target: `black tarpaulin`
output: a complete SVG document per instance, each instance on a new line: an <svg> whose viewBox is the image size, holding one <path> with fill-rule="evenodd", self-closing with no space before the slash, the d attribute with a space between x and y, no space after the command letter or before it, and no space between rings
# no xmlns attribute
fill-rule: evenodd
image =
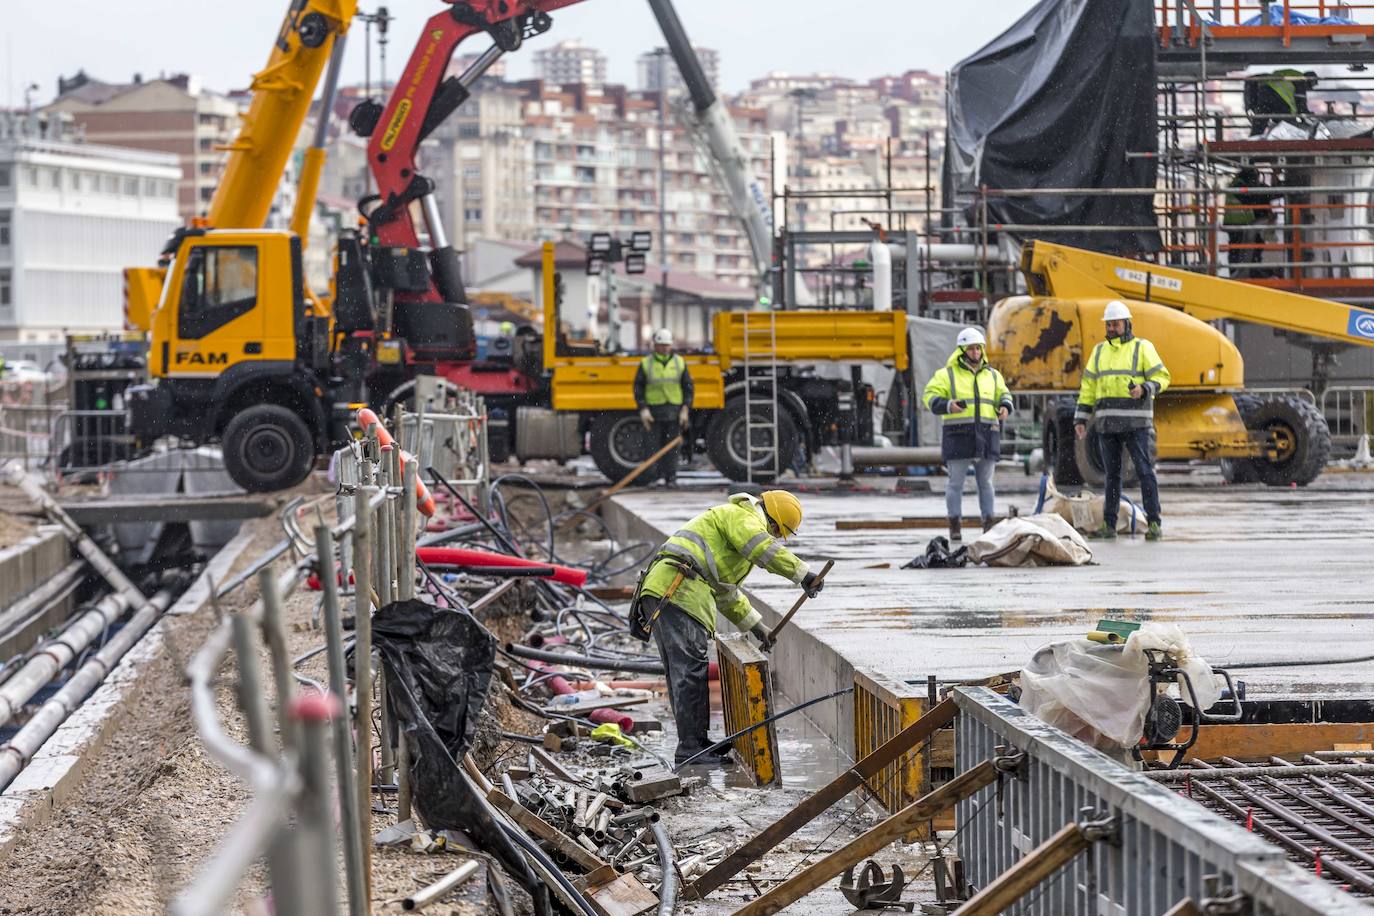
<svg viewBox="0 0 1374 916"><path fill-rule="evenodd" d="M382 657L386 678L386 701L393 720L405 736L410 755L411 779L415 808L429 830L460 829L474 837L530 890L538 913L548 913L547 887L530 869L523 856L494 819L490 808L461 772L458 764L472 743L491 680L496 642L482 626L462 611L438 608L417 599L389 604L375 612L372 625L373 641Z"/></svg>
<svg viewBox="0 0 1374 916"><path fill-rule="evenodd" d="M980 186L996 189L1059 188L1154 188L1157 169L1153 158L1127 158L1127 154L1157 151L1155 67L1151 5L1140 0L1043 0L998 38L954 67L949 76L947 139L944 164L944 206L971 207ZM1149 228L1110 232L1054 231L1014 232L1020 238L1039 238L1120 254L1154 253L1161 247L1149 196L1051 195L989 199L988 218L991 223L1063 226L1124 226Z"/></svg>

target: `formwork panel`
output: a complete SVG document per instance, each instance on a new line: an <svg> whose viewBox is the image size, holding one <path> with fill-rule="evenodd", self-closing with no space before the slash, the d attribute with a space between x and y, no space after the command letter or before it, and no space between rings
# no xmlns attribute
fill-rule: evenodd
<svg viewBox="0 0 1374 916"><path fill-rule="evenodd" d="M855 759L862 759L923 716L928 706L926 693L898 679L888 677L870 669L855 669L853 694ZM926 744L908 751L869 780L870 787L886 811L896 813L924 795L929 787L929 752ZM916 832L916 836L929 836L930 825L926 824Z"/></svg>
<svg viewBox="0 0 1374 916"><path fill-rule="evenodd" d="M768 658L742 634L716 636L725 732L732 734L764 721L774 713L772 686ZM780 766L776 728L772 722L735 739L733 751L759 787L780 783Z"/></svg>

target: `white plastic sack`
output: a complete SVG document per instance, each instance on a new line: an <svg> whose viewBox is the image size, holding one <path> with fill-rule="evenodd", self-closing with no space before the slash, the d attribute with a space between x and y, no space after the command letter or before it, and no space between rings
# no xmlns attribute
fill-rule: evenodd
<svg viewBox="0 0 1374 916"><path fill-rule="evenodd" d="M1105 645L1081 639L1052 644L1040 649L1021 673L1021 706L1049 724L1099 749L1114 751L1131 748L1139 742L1150 703L1147 649L1162 649L1169 652L1177 666L1188 672L1203 711L1219 700L1224 683L1204 660L1195 655L1180 628L1173 624L1149 622L1130 635L1124 646ZM1187 703L1187 694L1181 683L1166 689L1174 696Z"/></svg>
<svg viewBox="0 0 1374 916"><path fill-rule="evenodd" d="M1075 495L1065 495L1055 487L1053 477L1046 479L1046 496L1044 512L1057 514L1081 531L1092 531L1100 527L1104 520L1105 497L1086 489ZM1143 512L1131 502L1123 498L1119 505L1117 520L1117 532L1143 531L1146 521Z"/></svg>
<svg viewBox="0 0 1374 916"><path fill-rule="evenodd" d="M1024 566L1083 565L1092 561L1092 551L1080 533L1059 515L1043 513L1038 515L1007 518L969 544L969 553L974 562L995 566L1020 567Z"/></svg>

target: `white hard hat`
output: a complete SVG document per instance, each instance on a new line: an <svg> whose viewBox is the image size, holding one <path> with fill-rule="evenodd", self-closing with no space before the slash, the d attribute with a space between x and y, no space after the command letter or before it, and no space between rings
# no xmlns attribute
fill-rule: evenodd
<svg viewBox="0 0 1374 916"><path fill-rule="evenodd" d="M973 345L986 346L986 340L982 331L975 327L968 327L960 331L956 339L956 345L959 347L965 347Z"/></svg>
<svg viewBox="0 0 1374 916"><path fill-rule="evenodd" d="M663 328L654 333L653 340L654 345L667 345L671 346L673 343L673 334L669 329Z"/></svg>
<svg viewBox="0 0 1374 916"><path fill-rule="evenodd" d="M1130 311L1124 303L1118 300L1112 300L1106 305L1103 316L1103 321L1122 320L1130 320L1132 316Z"/></svg>

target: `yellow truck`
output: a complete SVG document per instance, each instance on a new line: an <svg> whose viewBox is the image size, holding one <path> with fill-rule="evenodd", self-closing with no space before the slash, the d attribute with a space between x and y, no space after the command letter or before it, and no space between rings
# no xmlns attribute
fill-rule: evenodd
<svg viewBox="0 0 1374 916"><path fill-rule="evenodd" d="M1064 393L1052 403L1043 421L1045 458L1059 484L1101 483L1103 472L1093 436L1078 441L1072 434L1072 394L1077 391L1084 361L1104 335L1103 310L1111 299L1125 301L1132 311L1135 333L1154 342L1174 380L1155 405L1158 458L1168 460L1221 459L1223 474L1233 482L1258 481L1272 486L1305 485L1321 474L1331 451L1330 430L1314 404L1296 394L1262 395L1245 393L1243 357L1225 333L1207 321L1233 319L1365 346L1374 346L1374 311L1335 302L1135 260L1034 240L1022 248L1020 268L1030 295L1009 297L996 304L989 319L990 358L1014 389Z"/></svg>

